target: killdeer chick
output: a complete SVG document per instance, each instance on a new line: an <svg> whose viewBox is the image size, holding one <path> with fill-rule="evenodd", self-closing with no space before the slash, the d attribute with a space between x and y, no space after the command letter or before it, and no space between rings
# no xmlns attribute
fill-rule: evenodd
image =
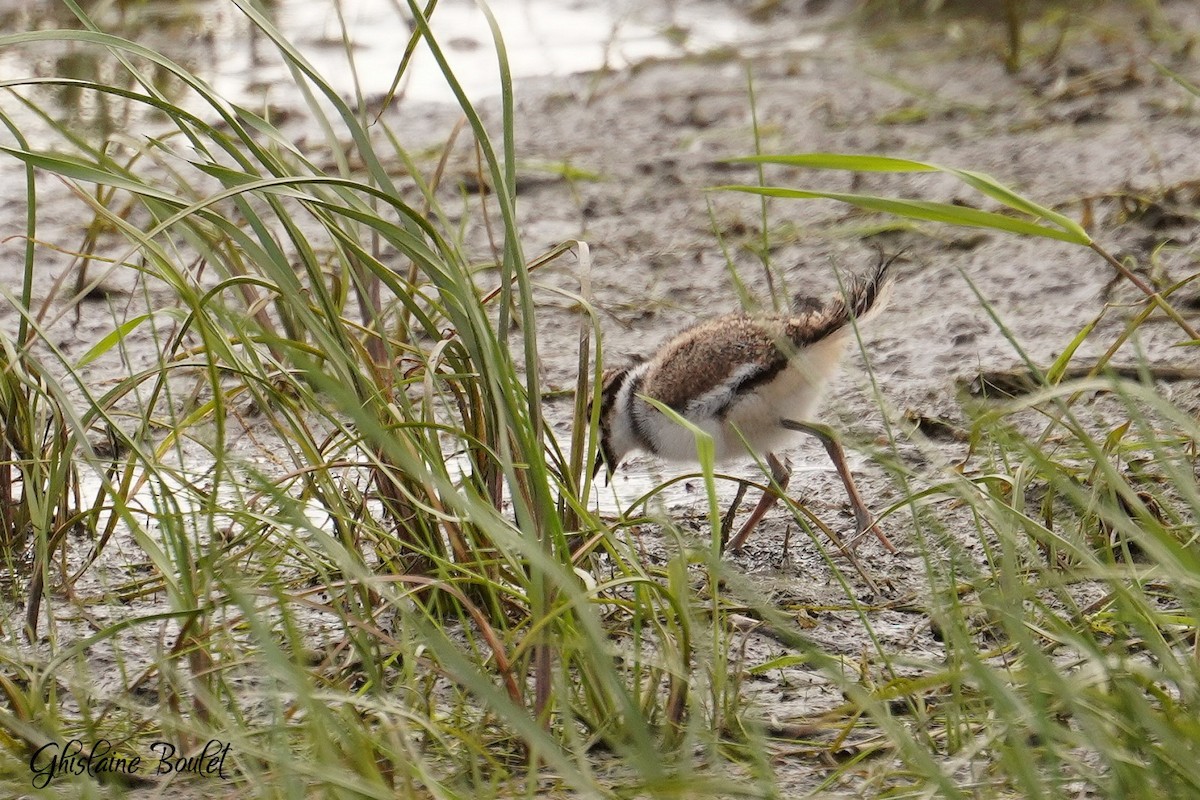
<svg viewBox="0 0 1200 800"><path fill-rule="evenodd" d="M611 475L628 453L638 450L672 461L696 460L695 435L663 414L643 398L654 398L713 437L718 462L747 455L747 449L764 456L780 492L785 489L791 472L774 454L800 431L814 435L822 442L842 479L855 512L859 535L870 529L890 552L896 550L872 519L855 486L842 449L831 429L809 421L840 361L851 335L850 320L866 321L883 308L891 260L882 260L872 275L849 283L844 296L836 296L823 303L798 300L792 313L757 316L731 314L703 322L676 335L647 360L630 367L606 370L603 378L600 415L601 442L594 473L606 465ZM730 549L739 550L779 495L767 490L737 534L727 543Z"/></svg>

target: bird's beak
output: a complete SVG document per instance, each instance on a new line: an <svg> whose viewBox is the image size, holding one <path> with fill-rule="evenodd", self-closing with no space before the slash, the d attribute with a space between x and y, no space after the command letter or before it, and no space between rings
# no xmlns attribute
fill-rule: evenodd
<svg viewBox="0 0 1200 800"><path fill-rule="evenodd" d="M596 459L593 466L593 481L597 478L602 468L606 468L606 485L611 479L616 467L615 460L609 452L606 443L602 442L600 447L597 452Z"/></svg>
<svg viewBox="0 0 1200 800"><path fill-rule="evenodd" d="M602 468L606 466L607 462L603 447L598 449L593 467L593 481L597 478ZM605 478L611 477L611 470L609 470Z"/></svg>

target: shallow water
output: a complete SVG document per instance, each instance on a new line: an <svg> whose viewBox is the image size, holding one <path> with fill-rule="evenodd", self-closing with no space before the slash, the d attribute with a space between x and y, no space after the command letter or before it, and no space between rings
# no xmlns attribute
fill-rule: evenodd
<svg viewBox="0 0 1200 800"><path fill-rule="evenodd" d="M821 42L821 36L791 36L788 42L779 42L779 27L750 22L727 3L711 2L682 4L620 0L594 3L557 0L495 0L488 5L502 34L513 79L565 75L607 67L618 70L649 58L667 58L771 38L774 45L808 50ZM411 16L390 0L346 0L339 13L333 5L302 0L286 0L276 8L276 23L287 38L297 43L322 74L345 92L356 84L366 97L388 92L412 28ZM439 3L429 25L467 96L473 100L500 92L497 62L487 18L477 3L469 0L449 0ZM427 102L448 102L454 100L428 47L419 47L402 84L405 98ZM350 61L342 45L343 27L354 44ZM246 72L234 67L226 71L232 83Z"/></svg>
<svg viewBox="0 0 1200 800"><path fill-rule="evenodd" d="M719 48L768 46L775 52L815 49L825 40L800 18L755 23L726 3L611 0L596 3L555 0L495 0L488 5L503 38L513 79L564 75L604 68L619 70L645 60L702 54ZM119 3L96 10L96 21L106 32L158 51L212 85L225 99L254 106L298 100L293 79L265 36L236 4L219 0L184 3L153 1L142 3ZM380 97L390 90L415 26L407 4L393 0L343 0L339 2L280 0L263 8L264 17L335 90L346 96ZM493 36L482 8L471 0L442 0L429 20L430 29L467 96L473 100L496 94L500 88ZM58 42L46 47L44 59L30 59L27 49L10 47L0 50L0 80L65 75L88 79L105 78L107 54L92 45ZM0 30L11 32L80 28L80 24L61 3L0 1ZM429 47L418 45L400 86L403 98L420 102L455 102ZM64 112L77 111L77 96L66 92L58 98Z"/></svg>

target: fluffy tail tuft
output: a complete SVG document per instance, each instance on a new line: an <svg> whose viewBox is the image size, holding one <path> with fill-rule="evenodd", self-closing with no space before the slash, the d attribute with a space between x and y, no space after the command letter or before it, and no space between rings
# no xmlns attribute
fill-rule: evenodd
<svg viewBox="0 0 1200 800"><path fill-rule="evenodd" d="M847 298L838 298L837 302L845 308L848 301L854 317L863 322L881 311L886 305L892 285L891 266L901 256L902 252L886 258L881 251L879 261L873 273L865 278L857 276L846 289Z"/></svg>
<svg viewBox="0 0 1200 800"><path fill-rule="evenodd" d="M818 341L835 333L849 324L852 318L862 323L874 317L883 309L890 294L892 282L889 270L901 253L887 258L881 252L879 262L872 274L853 278L845 285L845 293L836 296L819 306L810 299L798 299L795 310L796 316L789 322L789 333L797 345Z"/></svg>

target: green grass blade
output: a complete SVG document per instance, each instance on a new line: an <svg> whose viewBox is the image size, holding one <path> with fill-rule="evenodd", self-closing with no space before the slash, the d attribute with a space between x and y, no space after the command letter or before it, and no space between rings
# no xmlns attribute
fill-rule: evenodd
<svg viewBox="0 0 1200 800"><path fill-rule="evenodd" d="M989 175L973 171L946 167L935 164L905 159L870 155L825 153L752 156L730 159L730 163L775 164L796 167L864 172L941 172L954 176L971 187L1009 207L1038 219L1044 219L1059 227L1063 235L1051 235L1034 231L1017 230L993 224L982 224L978 221L953 223L982 227L990 227L1015 233L1028 232L1078 244L1089 244L1091 239L1083 228L1069 218L1033 202L1001 184ZM894 211L890 212L919 219L930 218ZM738 187L717 187L723 189L746 190ZM852 200L824 195L833 199Z"/></svg>
<svg viewBox="0 0 1200 800"><path fill-rule="evenodd" d="M1074 232L1050 227L1000 214L957 205L927 201L907 200L851 193L811 191L774 187L727 185L712 187L713 191L734 191L780 198L799 199L828 199L840 201L866 210L888 213L913 219L972 227L978 227L1081 244L1087 244Z"/></svg>

